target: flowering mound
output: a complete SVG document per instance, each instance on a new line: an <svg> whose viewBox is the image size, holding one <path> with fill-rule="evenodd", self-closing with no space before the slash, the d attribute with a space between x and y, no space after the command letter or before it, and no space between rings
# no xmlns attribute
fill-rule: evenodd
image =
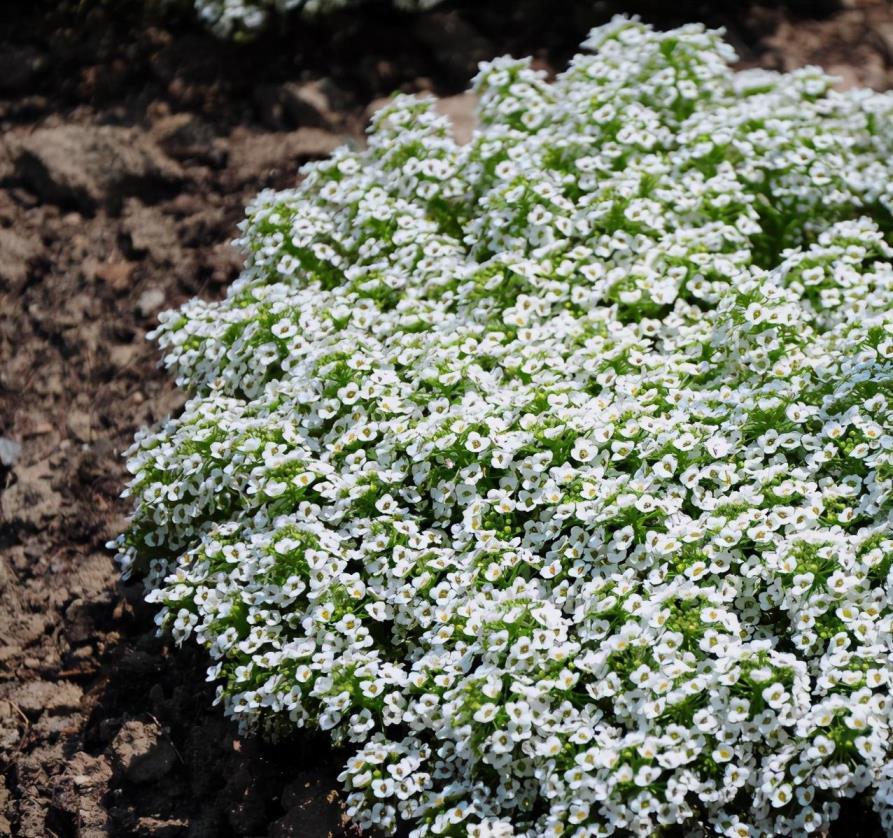
<svg viewBox="0 0 893 838"><path fill-rule="evenodd" d="M369 2L369 0L193 0L199 19L214 32L222 37L231 37L235 35L257 32L268 24L271 15L283 15L294 12L310 17L325 14ZM411 11L429 9L443 0L390 0L396 8Z"/></svg>
<svg viewBox="0 0 893 838"><path fill-rule="evenodd" d="M310 168L297 190L261 193L242 228L248 265L223 302L193 301L165 316L155 335L191 397L180 416L140 435L130 453L136 515L118 544L125 571L145 574L161 627L208 647L220 700L244 727L316 726L355 748L342 775L357 822L390 830L403 818L420 835L651 835L678 822L735 836L815 833L837 816L840 797L863 796L892 830L893 474L893 97L865 91L835 93L820 71L731 73L732 49L697 25L659 34L635 22L619 20L592 32L583 55L550 84L525 61L500 59L478 75L479 129L469 145L457 147L432 102L400 98L378 115L365 151L342 150Z"/></svg>

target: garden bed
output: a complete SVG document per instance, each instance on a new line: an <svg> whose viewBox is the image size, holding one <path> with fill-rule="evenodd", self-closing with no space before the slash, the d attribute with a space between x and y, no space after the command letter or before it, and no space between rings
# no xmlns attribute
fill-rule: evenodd
<svg viewBox="0 0 893 838"><path fill-rule="evenodd" d="M590 26L617 9L572 7L556 18L536 3L505 13L475 6L410 18L377 9L363 22L347 17L269 35L246 47L226 46L185 22L169 27L133 12L77 5L52 11L24 3L0 13L8 42L0 47L0 306L0 572L0 755L6 783L0 790L0 835L339 835L353 832L342 814L336 775L343 761L319 735L304 734L274 745L243 737L211 705L213 689L201 686L206 661L189 646L175 655L154 634L152 615L137 584L121 587L105 542L125 526L128 503L117 499L126 479L120 455L137 428L178 410L182 398L158 367L158 352L143 339L159 312L192 296L217 297L238 272L239 258L229 245L245 206L261 188L292 186L298 164L327 154L343 141L360 142L370 108L395 89L453 95L462 90L479 60L506 53L533 54L546 69L560 68ZM749 6L734 14L689 9L670 19L641 4L642 16L664 26L695 18L726 27L745 64L785 69L817 62L850 84L893 87L893 11L883 4L862 4L815 19L784 10ZM840 833L871 834L872 825L855 811ZM469 100L459 96L445 105L460 121L469 117Z"/></svg>

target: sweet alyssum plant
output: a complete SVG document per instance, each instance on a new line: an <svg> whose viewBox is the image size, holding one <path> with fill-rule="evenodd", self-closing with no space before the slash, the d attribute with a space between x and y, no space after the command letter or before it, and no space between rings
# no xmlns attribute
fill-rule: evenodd
<svg viewBox="0 0 893 838"><path fill-rule="evenodd" d="M841 798L861 796L893 832L893 590L893 97L865 91L836 93L816 68L783 75L729 70L733 50L696 24L663 34L621 18L591 33L584 53L550 84L524 60L499 59L478 75L479 129L469 145L458 147L430 101L402 97L378 114L365 151L346 148L307 168L296 190L261 193L242 226L246 268L223 302L194 301L164 316L155 336L191 398L179 416L139 435L130 453L135 517L118 545L125 572L144 574L161 628L208 648L220 701L244 728L319 727L355 749L343 771L351 815L365 828L410 823L415 835L544 836L652 835L675 823L734 836L814 833L836 819Z"/></svg>
<svg viewBox="0 0 893 838"><path fill-rule="evenodd" d="M293 13L314 17L369 2L369 0L192 0L199 19L215 33L225 38L254 33L264 28L269 23L271 16L277 15L281 16ZM390 0L396 8L411 11L423 10L439 4L443 0Z"/></svg>

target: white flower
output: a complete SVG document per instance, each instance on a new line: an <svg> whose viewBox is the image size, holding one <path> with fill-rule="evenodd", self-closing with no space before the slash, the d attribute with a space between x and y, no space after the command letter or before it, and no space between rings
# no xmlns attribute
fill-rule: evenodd
<svg viewBox="0 0 893 838"><path fill-rule="evenodd" d="M575 442L571 452L571 457L580 462L586 463L591 461L595 456L596 451L593 445L583 438L579 438Z"/></svg>

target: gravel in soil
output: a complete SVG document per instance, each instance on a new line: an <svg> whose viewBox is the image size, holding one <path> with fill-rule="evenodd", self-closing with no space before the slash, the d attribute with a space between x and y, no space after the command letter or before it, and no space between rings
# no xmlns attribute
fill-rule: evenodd
<svg viewBox="0 0 893 838"><path fill-rule="evenodd" d="M137 585L121 586L105 543L125 526L127 505L118 498L126 477L120 455L138 428L177 410L183 402L144 336L160 312L194 295L218 296L238 273L239 257L230 244L245 205L261 188L293 185L299 164L326 154L343 141L360 142L370 107L394 90L438 92L461 137L471 132L471 98L459 94L480 60L505 53L532 54L545 69L562 66L588 28L618 10L617 3L569 3L558 12L541 2L501 3L494 0L411 17L380 9L275 32L253 44L228 47L184 22L161 23L134 3L11 2L0 13L0 442L0 836L346 836L356 833L344 816L336 778L343 757L310 732L273 744L241 736L213 706L200 649L173 650L157 637ZM785 69L819 62L851 84L893 87L893 9L882 3L851 3L843 9L803 3L784 7L679 3L672 13L655 2L622 5L664 26L696 18L726 27L745 64ZM848 832L870 836L873 826L854 812Z"/></svg>

